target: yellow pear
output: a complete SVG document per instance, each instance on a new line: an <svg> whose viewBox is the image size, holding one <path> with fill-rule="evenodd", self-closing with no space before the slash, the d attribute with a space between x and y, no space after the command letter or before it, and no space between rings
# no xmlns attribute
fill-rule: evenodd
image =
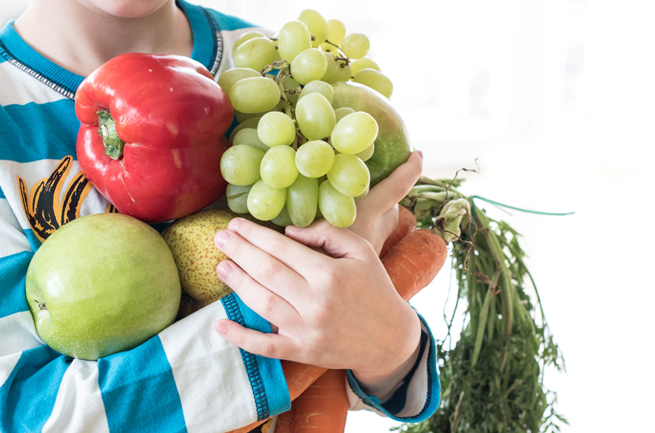
<svg viewBox="0 0 655 433"><path fill-rule="evenodd" d="M198 309L232 293L231 289L219 279L216 273L216 266L222 261L229 258L214 245L214 237L218 231L226 229L229 221L239 215L227 210L213 209L199 212L177 220L164 230L162 234L172 253L177 266L184 296L188 304L184 308L190 311L180 312L185 316Z"/></svg>

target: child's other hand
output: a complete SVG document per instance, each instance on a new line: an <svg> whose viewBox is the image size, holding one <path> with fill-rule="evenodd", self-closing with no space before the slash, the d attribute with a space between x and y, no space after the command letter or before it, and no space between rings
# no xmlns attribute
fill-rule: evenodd
<svg viewBox="0 0 655 433"><path fill-rule="evenodd" d="M278 334L266 334L245 328L229 320L221 320L216 323L216 330L227 339L245 350L255 354L336 369L351 369L360 381L370 384L385 380L405 367L418 346L420 335L420 321L412 308L398 295L376 253L368 242L349 230L321 224L306 228L288 227L286 236L241 218L235 218L229 224L228 229L217 233L215 240L217 246L233 260L220 262L217 271L219 277L236 292L251 309L279 328ZM311 248L325 251L326 255Z"/></svg>
<svg viewBox="0 0 655 433"><path fill-rule="evenodd" d="M378 256L386 239L387 239L398 223L398 204L407 194L414 185L422 173L422 153L418 151L413 151L407 162L398 167L390 176L378 184L362 199L357 204L357 217L355 223L348 228L370 242Z"/></svg>

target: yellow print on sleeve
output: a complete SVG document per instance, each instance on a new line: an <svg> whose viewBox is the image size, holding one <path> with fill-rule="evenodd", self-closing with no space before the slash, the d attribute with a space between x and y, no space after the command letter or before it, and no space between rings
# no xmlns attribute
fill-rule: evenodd
<svg viewBox="0 0 655 433"><path fill-rule="evenodd" d="M73 156L66 156L59 163L51 175L47 178L42 179L36 183L28 194L27 186L23 178L18 177L19 192L25 214L34 233L42 243L55 231L67 223L79 217L81 204L93 187L80 171L75 175L67 189L62 201L60 197L64 182L67 178L73 163Z"/></svg>

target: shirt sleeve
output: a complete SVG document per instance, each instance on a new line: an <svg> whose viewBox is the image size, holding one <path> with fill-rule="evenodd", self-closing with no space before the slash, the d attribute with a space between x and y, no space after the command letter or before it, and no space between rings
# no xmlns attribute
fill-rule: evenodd
<svg viewBox="0 0 655 433"><path fill-rule="evenodd" d="M346 372L347 389L350 406L350 410L371 410L382 416L388 417L400 422L421 422L433 415L438 406L440 397L440 384L437 371L436 356L436 347L434 338L426 322L419 313L422 328L419 351L416 363L405 377L395 385L394 390L390 393L390 397L382 401L378 397L365 393L350 369Z"/></svg>
<svg viewBox="0 0 655 433"><path fill-rule="evenodd" d="M233 295L206 307L169 327L136 348L93 361L73 359L56 352L43 343L37 334L25 297L25 277L33 252L25 235L14 219L6 200L0 199L0 432L53 432L76 431L111 432L178 432L182 431L205 432L228 431L288 410L290 403L288 390L279 361L250 354L229 343L214 331L213 323L220 318L228 318L250 328L270 333L270 326Z"/></svg>

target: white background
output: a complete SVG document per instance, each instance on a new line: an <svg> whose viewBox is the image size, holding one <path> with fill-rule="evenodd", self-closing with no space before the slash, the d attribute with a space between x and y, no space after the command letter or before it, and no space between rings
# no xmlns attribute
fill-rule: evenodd
<svg viewBox="0 0 655 433"><path fill-rule="evenodd" d="M559 409L572 423L564 432L637 432L653 430L650 413L655 385L652 352L654 311L652 204L655 102L655 31L651 2L564 0L445 0L386 2L367 0L300 1L200 0L203 4L275 30L306 8L318 9L326 18L342 19L348 30L365 32L373 42L370 55L394 82L393 102L408 124L414 147L424 150L428 176L451 177L459 167L473 167L477 157L482 173L469 175L464 192L531 209L550 211L577 211L572 217L543 217L512 212L510 216L490 207L491 216L508 219L524 236L523 246L530 257L528 262L540 288L548 320L566 358L567 374L548 373L547 384L559 393ZM444 334L442 311L448 286L447 269L412 302L427 319L437 337ZM368 413L350 413L347 432L384 432L397 423ZM0 21L17 13L21 2L1 0Z"/></svg>

